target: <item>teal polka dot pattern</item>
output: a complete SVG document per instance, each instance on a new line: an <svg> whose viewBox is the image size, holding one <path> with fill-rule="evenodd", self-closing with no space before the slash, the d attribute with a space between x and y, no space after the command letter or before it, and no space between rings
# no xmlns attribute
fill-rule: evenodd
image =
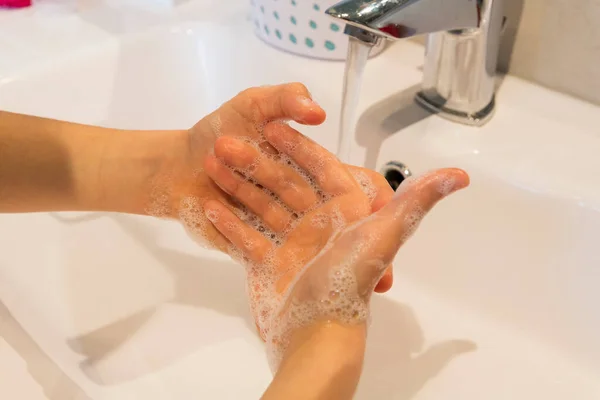
<svg viewBox="0 0 600 400"><path fill-rule="evenodd" d="M269 44L292 53L319 59L332 60L342 60L346 58L348 39L343 33L345 25L339 21L332 20L323 11L328 7L338 1L332 0L247 0L251 5L251 18L248 23L253 29L256 35ZM359 0L367 3L371 0ZM373 53L378 54L378 48Z"/></svg>

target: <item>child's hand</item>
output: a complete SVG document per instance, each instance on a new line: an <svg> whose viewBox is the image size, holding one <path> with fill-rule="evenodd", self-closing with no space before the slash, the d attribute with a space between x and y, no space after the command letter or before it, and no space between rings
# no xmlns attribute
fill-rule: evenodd
<svg viewBox="0 0 600 400"><path fill-rule="evenodd" d="M249 287L255 316L264 338L272 309L264 300L282 294L304 265L316 256L330 240L331 236L348 225L369 215L388 201L393 193L380 174L376 186L371 178L379 175L356 170L354 175L331 153L287 125L279 122L273 122L265 125L263 142L250 142L233 138L223 137L218 139L215 146L215 155L207 157L205 170L218 186L246 208L249 212L234 212L220 201L208 201L205 205L205 213L219 232L231 243L229 252L248 264ZM391 284L391 275L386 275L382 290L388 289Z"/></svg>
<svg viewBox="0 0 600 400"><path fill-rule="evenodd" d="M339 313L340 320L350 315L358 319L365 318L371 293L381 279L399 247L416 228L421 219L441 198L468 185L468 177L463 171L451 169L438 171L406 183L392 201L370 217L373 199L378 190L373 186L365 193L351 173L329 152L285 124L274 122L264 128L264 142L249 142L232 138L219 138L215 146L215 155L207 158L205 167L208 175L230 196L247 208L248 212L234 212L218 201L208 201L205 206L206 215L221 234L231 242L229 252L248 266L248 284L251 306L262 337L269 340L271 345L285 345L285 331L306 321L297 320L302 316L333 318ZM331 307L321 307L328 300ZM366 173L360 180L365 183Z"/></svg>
<svg viewBox="0 0 600 400"><path fill-rule="evenodd" d="M218 137L259 138L264 125L269 121L285 119L308 125L320 125L325 119L325 113L319 106L312 102L310 94L304 85L297 83L282 85L247 89L201 120L183 136L176 154L172 155L169 161L160 166L154 178L154 187L147 213L155 216L179 219L191 235L202 241L223 251L227 251L227 242L206 219L203 212L204 203L208 200L215 199L230 205L230 199L209 179L204 171L204 164L207 156L213 151L215 141Z"/></svg>
<svg viewBox="0 0 600 400"><path fill-rule="evenodd" d="M431 172L421 177L404 183L391 201L381 210L348 227L334 237L320 253L299 272L287 290L270 319L267 341L272 364L276 367L283 356L290 339L298 329L322 322L334 322L351 325L362 324L368 321L370 300L374 287L384 273L385 267L391 263L402 244L414 233L423 217L434 207L437 202L452 193L468 186L469 178L464 171L456 169L444 169Z"/></svg>
<svg viewBox="0 0 600 400"><path fill-rule="evenodd" d="M192 236L209 245L227 253L230 242L206 219L204 211L206 202L210 200L217 200L224 204L231 210L237 210L237 206L231 198L210 180L205 169L206 160L210 157L218 137L217 154L227 153L233 166L238 165L255 156L255 151L252 147L242 147L248 141L260 141L266 124L272 121L291 120L308 125L319 125L325 120L325 113L316 103L312 102L310 94L304 85L297 83L283 85L248 89L227 102L217 110L204 118L189 130L177 155L172 157L175 161L162 166L155 180L154 191L148 213L157 216L179 219ZM357 177L373 183L373 212L388 202L393 192L383 177L371 171L352 166L352 171ZM314 201L316 194L300 181L297 192L288 189L284 196L296 206ZM269 166L273 179L277 179L290 168L283 165ZM391 273L385 276L377 290L386 291L391 287L392 279ZM277 224L279 216L276 208L267 218L271 224ZM241 143L242 148L234 149L235 143ZM346 184L352 180L348 178L339 184ZM258 200L254 207L260 207L262 203ZM352 181L352 187L356 189L356 183Z"/></svg>

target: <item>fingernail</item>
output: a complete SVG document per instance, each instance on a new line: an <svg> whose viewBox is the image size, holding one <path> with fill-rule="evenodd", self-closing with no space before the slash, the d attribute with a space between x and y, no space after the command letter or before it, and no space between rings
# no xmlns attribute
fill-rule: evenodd
<svg viewBox="0 0 600 400"><path fill-rule="evenodd" d="M235 153L243 151L244 147L243 143L235 139L229 138L223 143L223 144L226 150L230 152Z"/></svg>
<svg viewBox="0 0 600 400"><path fill-rule="evenodd" d="M298 96L297 100L299 104L300 104L303 106L308 108L319 107L317 103L311 99L305 96Z"/></svg>
<svg viewBox="0 0 600 400"><path fill-rule="evenodd" d="M205 215L210 222L215 223L217 222L219 218L219 214L218 211L210 209L206 210L205 211Z"/></svg>

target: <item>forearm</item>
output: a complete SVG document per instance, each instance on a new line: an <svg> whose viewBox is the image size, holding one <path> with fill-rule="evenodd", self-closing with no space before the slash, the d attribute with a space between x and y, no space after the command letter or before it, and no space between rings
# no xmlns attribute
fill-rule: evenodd
<svg viewBox="0 0 600 400"><path fill-rule="evenodd" d="M0 212L73 211L110 211L140 213L144 212L153 176L162 168L169 151L169 146L176 146L174 138L179 132L134 132L95 127L11 113L0 112Z"/></svg>
<svg viewBox="0 0 600 400"><path fill-rule="evenodd" d="M334 323L322 323L303 329L295 334L285 357L272 383L263 396L262 400L289 399L315 400L319 399L338 400L351 399L356 389L361 373L364 356L366 336L366 330L364 325L357 325L351 326Z"/></svg>

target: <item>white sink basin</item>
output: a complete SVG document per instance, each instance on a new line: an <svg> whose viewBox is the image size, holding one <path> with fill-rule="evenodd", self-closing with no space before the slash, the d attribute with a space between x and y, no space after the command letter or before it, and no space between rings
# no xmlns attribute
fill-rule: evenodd
<svg viewBox="0 0 600 400"><path fill-rule="evenodd" d="M357 399L512 399L600 399L600 297L594 289L600 282L600 257L594 245L600 234L600 187L596 183L600 168L600 109L507 76L500 88L497 116L482 129L460 126L425 113L410 102L410 93L421 78L422 47L403 41L369 63L364 85L354 162L377 168L392 160L401 161L417 174L438 166L464 167L472 176L472 187L438 206L396 260L396 284L389 294L375 297L366 367ZM36 374L49 399L77 398L124 399L258 398L272 377L246 307L243 270L221 255L197 247L176 224L141 217L95 214L0 215L0 299L15 324L38 354L16 345L18 335L4 337L31 367L45 356L48 371L59 372L70 385L53 386ZM241 14L228 22L178 25L105 41L81 53L26 74L5 78L0 88L0 108L73 121L125 128L185 128L247 86L302 80L330 115L325 125L303 131L335 152L343 69L343 64L304 59L269 48L252 35L251 23Z"/></svg>

